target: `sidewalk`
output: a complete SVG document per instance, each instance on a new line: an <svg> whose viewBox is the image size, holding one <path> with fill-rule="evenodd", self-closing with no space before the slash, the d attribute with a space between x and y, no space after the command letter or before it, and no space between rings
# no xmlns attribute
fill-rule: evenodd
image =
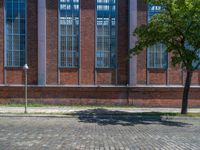
<svg viewBox="0 0 200 150"><path fill-rule="evenodd" d="M72 107L68 106L70 107L28 107L28 113L35 114L33 113L42 114L74 114L78 112L88 111L89 112L92 110L94 110L98 112L103 114L106 113L116 113L117 111L117 114L124 113L137 113L150 112L169 113L180 113L181 109L179 108L142 108L118 107L78 107ZM11 107L1 106L0 109L0 114L13 114L24 113L24 108L22 107ZM196 108L194 109L189 109L188 113L200 113L200 108Z"/></svg>

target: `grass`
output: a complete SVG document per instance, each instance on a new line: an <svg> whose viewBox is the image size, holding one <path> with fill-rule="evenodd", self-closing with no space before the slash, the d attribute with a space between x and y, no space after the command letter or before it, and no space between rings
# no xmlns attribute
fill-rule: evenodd
<svg viewBox="0 0 200 150"><path fill-rule="evenodd" d="M106 113L102 115L118 115L123 116L127 115L132 116L163 116L180 117L200 117L200 113L190 113L183 115L179 113L171 113L153 112L149 112L137 113L133 112L113 111L109 111ZM136 108L138 107L130 106L114 106L116 107L108 106L88 106L74 105L70 106L62 105L52 105L37 103L30 103L29 102L28 107L33 107L37 108L38 107L68 107L75 108L98 109L115 108ZM0 107L24 107L24 104L19 104L14 103L10 104L3 104L5 105L0 104ZM60 113L46 113L44 114L55 115L78 115L75 113L64 113L66 114ZM100 115L98 112L98 114L94 112L92 113L86 113L86 115ZM37 114L43 114L41 113L34 113Z"/></svg>
<svg viewBox="0 0 200 150"><path fill-rule="evenodd" d="M180 117L200 117L200 113L190 113L186 114L176 113L170 113L156 112L146 112L142 113L131 113L132 116L165 116Z"/></svg>
<svg viewBox="0 0 200 150"><path fill-rule="evenodd" d="M102 116L106 117L106 116L110 117L108 116L116 117L114 116L119 117L127 116L132 117L130 116L135 117L133 116L137 117L141 117L139 116L144 117L200 117L200 113L189 113L185 115L183 115L179 113L168 113L152 112L146 112L144 113L132 113L126 114L128 113L120 114L102 114ZM31 115L35 116L33 115L42 115L57 116L57 115L63 117L61 116L65 117L63 116L70 117L75 117L79 116L78 114L74 113L42 113L36 112L38 113L30 113L26 114L22 113L15 113L13 114L16 115L27 115L27 116ZM95 114L88 114L86 115L87 117L91 116L95 116ZM11 115L14 113L7 113L5 114L11 114ZM101 116L100 113L99 116Z"/></svg>
<svg viewBox="0 0 200 150"><path fill-rule="evenodd" d="M28 107L67 107L82 108L92 108L90 109L101 108L99 109L104 108L138 108L134 106L98 106L92 105L94 106L86 105L82 106L84 105L63 105L55 104L49 105L51 104L34 103L28 103ZM24 104L19 104L14 103L10 104L0 104L0 107L24 107Z"/></svg>
<svg viewBox="0 0 200 150"><path fill-rule="evenodd" d="M31 104L29 102L28 107L50 107L50 106L59 106L59 105L47 105L47 104L33 103ZM14 102L13 104L0 104L0 107L24 107L25 105L24 104L15 104ZM60 105L61 106L61 105Z"/></svg>

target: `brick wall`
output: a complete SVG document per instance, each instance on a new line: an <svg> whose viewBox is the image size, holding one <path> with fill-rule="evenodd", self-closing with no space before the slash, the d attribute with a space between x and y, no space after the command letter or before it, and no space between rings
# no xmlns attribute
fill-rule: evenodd
<svg viewBox="0 0 200 150"><path fill-rule="evenodd" d="M46 14L47 16L47 77L47 84L51 85L51 84L55 85L59 84L64 85L69 85L86 84L90 85L97 84L115 84L117 80L119 85L126 85L128 82L128 62L127 58L128 46L128 0L119 0L118 23L118 64L117 75L115 69L95 69L95 5L95 0L81 0L81 16L80 21L81 31L80 31L81 61L80 69L59 69L58 66L58 0L46 0L47 8ZM167 84L180 85L184 84L185 74L180 67L174 68L169 62L169 66L168 70L146 70L146 49L138 56L137 71L137 84L156 84L163 85ZM29 0L27 12L28 18L27 24L28 34L28 64L30 68L28 72L28 82L33 85L37 84L38 77L38 52L37 47L38 43L37 34L37 1L33 0ZM4 5L2 0L0 3L0 39L0 84L3 84L4 76ZM22 68L6 68L6 84L22 84L24 81L24 74ZM138 0L138 26L147 22L147 4L142 0ZM200 71L195 71L192 82L193 85L200 85ZM170 61L170 54L169 59Z"/></svg>
<svg viewBox="0 0 200 150"><path fill-rule="evenodd" d="M192 84L195 85L200 85L200 70L195 70L197 71L194 71L192 80ZM185 75L186 77L186 72Z"/></svg>
<svg viewBox="0 0 200 150"><path fill-rule="evenodd" d="M81 62L80 69L59 69L58 66L58 0L46 0L46 29L47 33L46 46L47 57L46 67L47 71L46 72L47 76L46 81L48 85L55 85L59 84L66 85L75 85L79 84L86 85L84 84L92 85L96 83L99 84L115 84L117 80L119 84L127 84L128 76L128 62L127 58L128 46L128 0L119 0L119 6L118 17L119 21L118 26L118 70L116 75L116 69L106 69L108 70L100 69L95 69L95 9L96 5L95 0L81 0L80 37ZM38 22L37 17L37 1L33 0L29 0L27 4L28 4L27 13L27 29L28 29L27 33L28 64L30 68L28 72L28 82L32 85L36 85L38 81L38 35L37 26ZM24 73L22 68L6 68L6 84L22 84L24 81ZM0 84L3 84L4 74L3 66L4 62L3 55L4 57L4 34L3 1L0 1L0 7L1 5L0 11L2 19L1 18L0 26L2 26L0 33L1 38L0 43L0 51L1 55L0 64Z"/></svg>
<svg viewBox="0 0 200 150"><path fill-rule="evenodd" d="M183 88L171 87L140 87L142 88L137 87L135 88L130 89L129 99L129 103L130 103L135 106L146 107L181 107L182 101ZM189 96L189 107L198 108L200 107L200 97L199 88L191 88L191 90Z"/></svg>
<svg viewBox="0 0 200 150"><path fill-rule="evenodd" d="M114 69L97 69L96 72L97 73L96 80L96 84L100 85L107 84L116 84L116 70Z"/></svg>
<svg viewBox="0 0 200 150"><path fill-rule="evenodd" d="M183 88L163 87L137 87L133 88L121 87L28 87L28 98L29 103L57 104L70 105L107 105L114 106L118 105L122 106L124 105L146 107L181 107L181 101ZM14 87L2 86L0 89L0 104L17 103L24 103L24 88L19 86L20 87ZM190 107L200 107L200 98L199 100L200 94L198 88L191 88L190 97L189 103Z"/></svg>
<svg viewBox="0 0 200 150"><path fill-rule="evenodd" d="M118 32L117 30L118 35L117 44L118 44L117 55L117 70L115 69L96 69L96 83L99 84L111 84L126 85L128 82L128 66L129 62L127 58L128 54L128 49L129 49L128 45L129 37L128 39L129 33L128 35L129 29L129 27L128 22L129 24L128 17L128 0L119 0L118 3Z"/></svg>
<svg viewBox="0 0 200 150"><path fill-rule="evenodd" d="M65 68L67 69L60 69L59 71L60 77L60 81L59 81L61 85L64 85L69 84L67 85L72 85L76 84L76 86L79 82L79 72L77 68L72 68L74 69L70 68L71 69Z"/></svg>
<svg viewBox="0 0 200 150"><path fill-rule="evenodd" d="M181 70L180 66L173 67L171 63L169 63L168 66L169 66L168 71L169 77L168 75L168 80L169 84L180 85L184 83L183 76L184 75L182 69ZM170 62L171 58L171 54L169 54L169 59L168 59Z"/></svg>
<svg viewBox="0 0 200 150"><path fill-rule="evenodd" d="M75 85L80 84L84 85L103 84L115 84L117 80L119 85L125 85L128 81L128 61L126 58L128 50L128 0L119 0L119 6L118 17L119 21L118 26L118 65L117 76L115 69L95 69L95 0L81 0L81 16L80 20L81 32L80 38L81 54L81 64L80 69L58 69L58 0L46 0L47 8L46 14L47 44L47 84L52 85ZM31 101L46 103L81 104L122 105L147 106L165 106L169 107L174 106L180 106L181 102L182 90L181 88L169 88L138 87L134 88L118 87L93 87L87 88L82 86L73 88L57 86L58 87L50 87L33 87L29 88L29 97ZM146 62L146 51L143 51L137 58L137 76L138 84L147 84L145 83L164 85L167 83L181 85L185 78L185 74L180 67L174 68L169 64L169 68L167 71L163 70L149 70L147 75ZM33 85L37 84L38 59L37 40L37 2L34 0L28 0L28 63L30 67L28 76L29 84ZM0 86L0 103L6 103L14 101L23 101L24 88L20 87L14 87ZM3 66L4 62L3 58L4 54L4 29L3 6L3 1L0 1L0 73L0 84L3 84L4 73ZM6 79L8 84L22 84L24 81L24 74L22 68L6 68ZM147 22L147 5L142 0L138 0L138 26ZM198 88L192 88L190 96L190 105L193 107L200 107L200 103L199 99L200 95ZM192 81L193 85L200 85L200 71L195 71Z"/></svg>
<svg viewBox="0 0 200 150"><path fill-rule="evenodd" d="M73 84L75 85L79 83L83 85L104 84L116 84L116 73L115 69L95 69L95 9L96 5L95 0L81 0L80 31L80 51L81 56L80 61L81 61L80 65L80 69L58 69L58 60L57 56L58 50L58 36L57 38L58 32L58 16L57 12L58 8L58 0L47 0L47 84L69 84L69 85ZM118 33L119 37L118 41L119 45L118 52L118 84L127 84L128 76L128 62L127 58L128 46L128 0L119 0L119 22L118 29L119 27Z"/></svg>
<svg viewBox="0 0 200 150"><path fill-rule="evenodd" d="M96 6L95 0L81 0L81 13L80 23L81 25L80 34L81 58L81 66L80 64L81 70L81 77L80 84L91 84L89 85L95 84L95 61L95 4Z"/></svg>
<svg viewBox="0 0 200 150"><path fill-rule="evenodd" d="M23 84L24 82L24 78L25 80L24 76L24 72L22 67L18 68L6 68L6 84ZM28 77L29 79L29 76ZM30 77L31 79L31 76Z"/></svg>
<svg viewBox="0 0 200 150"><path fill-rule="evenodd" d="M46 0L46 34L47 32L46 39L47 37L46 42L46 75L47 75L46 79L46 83L49 84L58 84L58 0Z"/></svg>
<svg viewBox="0 0 200 150"><path fill-rule="evenodd" d="M147 80L146 82L147 77L146 70L146 50L142 51L137 57L137 84L146 84ZM143 25L141 24L146 24L147 20L147 7L146 3L142 0L137 0L137 6L138 4L137 8L138 12L137 20L138 26Z"/></svg>
<svg viewBox="0 0 200 150"><path fill-rule="evenodd" d="M147 65L147 59L146 61L147 55L146 50L145 50L138 55L137 60L137 83L140 84L147 84L166 85L166 84L173 85L183 85L185 81L185 74L186 74L179 66L173 67L170 62L171 62L171 54L169 54L168 62L169 62L167 70L163 69L146 69ZM137 19L138 21L138 26L142 25L147 23L147 4L142 0L138 0L138 7L137 5L138 13ZM194 72L192 82L193 85L200 85L200 70Z"/></svg>
<svg viewBox="0 0 200 150"><path fill-rule="evenodd" d="M28 59L28 63L30 70L29 68L28 75L28 83L31 84L37 84L37 65L38 67L37 60L38 56L37 49L37 1L33 0L29 0L28 2L27 0L27 43ZM4 1L0 1L0 38L1 36L0 45L0 84L3 84L4 72L4 26ZM5 68L6 75L5 80L6 78L6 84L20 84L24 83L24 73L22 67L18 68Z"/></svg>
<svg viewBox="0 0 200 150"><path fill-rule="evenodd" d="M148 73L148 81L149 79L148 84L150 84L165 85L167 81L167 76L166 72L167 74L166 70L162 69L149 69L147 75Z"/></svg>
<svg viewBox="0 0 200 150"><path fill-rule="evenodd" d="M118 60L118 76L117 74L118 80L118 84L121 84L126 85L128 82L128 66L129 62L127 58L128 57L129 41L129 27L128 22L129 24L128 17L129 17L128 14L128 0L119 0L118 3L118 54L117 52Z"/></svg>
<svg viewBox="0 0 200 150"><path fill-rule="evenodd" d="M37 1L35 0L28 0L27 7L27 39L28 61L29 68L28 73L28 83L31 84L36 85L38 82L38 20L37 5Z"/></svg>

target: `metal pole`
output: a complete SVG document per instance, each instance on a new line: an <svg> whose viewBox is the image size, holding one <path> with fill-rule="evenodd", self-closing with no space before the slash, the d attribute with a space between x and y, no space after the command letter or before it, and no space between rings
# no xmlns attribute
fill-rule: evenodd
<svg viewBox="0 0 200 150"><path fill-rule="evenodd" d="M29 113L27 111L27 69L25 69L25 113Z"/></svg>

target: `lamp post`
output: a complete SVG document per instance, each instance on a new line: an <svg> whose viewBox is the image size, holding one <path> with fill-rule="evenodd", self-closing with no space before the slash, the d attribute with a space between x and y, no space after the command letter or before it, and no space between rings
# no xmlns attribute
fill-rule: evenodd
<svg viewBox="0 0 200 150"><path fill-rule="evenodd" d="M25 72L25 112L23 113L27 113L27 72L29 68L27 64L25 64L23 68L23 69Z"/></svg>

